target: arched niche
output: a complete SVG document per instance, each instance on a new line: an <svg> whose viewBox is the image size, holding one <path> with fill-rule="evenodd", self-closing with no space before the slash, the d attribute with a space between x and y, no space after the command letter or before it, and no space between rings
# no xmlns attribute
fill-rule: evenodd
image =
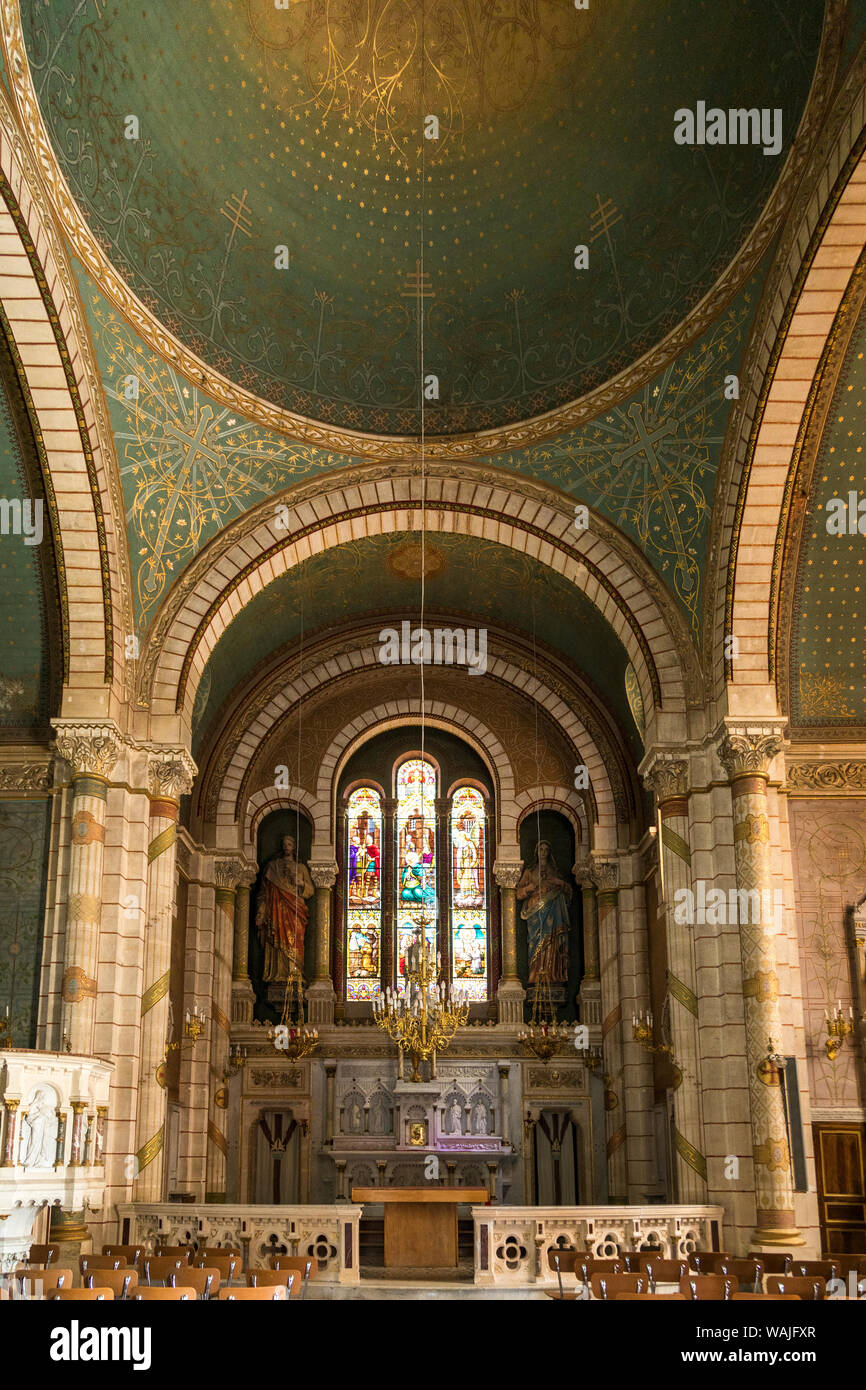
<svg viewBox="0 0 866 1390"><path fill-rule="evenodd" d="M263 979L264 961L264 950L256 923L256 909L264 875L269 861L282 854L282 841L285 836L292 836L296 842L295 856L302 863L309 863L313 832L311 821L299 807L283 807L264 816L259 823L256 835L256 857L259 867L259 872L250 894L249 959L249 973L256 996L254 1017L266 1022L279 1021L284 995L284 986L278 982L268 983ZM311 899L308 904L309 913L304 944L304 980L307 985L312 978L314 963L314 905Z"/></svg>
<svg viewBox="0 0 866 1390"><path fill-rule="evenodd" d="M577 847L574 825L566 815L546 807L534 806L525 811L519 826L519 845L525 873L534 863L537 845L544 841L548 842L559 873L572 890L568 905L569 917L567 941L568 957L567 976L565 982L551 982L551 996L561 1019L576 1020L576 998L583 972L582 927L582 895L578 890L572 872ZM524 917L525 905L518 901L517 955L519 976L528 993L527 1005L531 1010L534 987L529 981L530 967L527 923Z"/></svg>

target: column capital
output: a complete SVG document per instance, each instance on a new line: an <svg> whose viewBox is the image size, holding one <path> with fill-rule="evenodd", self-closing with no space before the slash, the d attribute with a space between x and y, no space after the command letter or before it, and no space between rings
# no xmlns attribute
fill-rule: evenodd
<svg viewBox="0 0 866 1390"><path fill-rule="evenodd" d="M146 745L140 750L147 754L147 776L149 793L154 799L163 798L178 801L181 795L188 795L192 788L194 778L198 769L189 752L183 747L161 747L153 745Z"/></svg>
<svg viewBox="0 0 866 1390"><path fill-rule="evenodd" d="M588 859L576 862L572 867L572 874L576 882L580 885L581 889L585 891L594 889L595 883L592 874L592 862Z"/></svg>
<svg viewBox="0 0 866 1390"><path fill-rule="evenodd" d="M112 720L100 721L95 720L58 718L51 721L55 732L55 743L58 754L70 765L75 776L90 775L108 778L123 750L124 742L117 725Z"/></svg>
<svg viewBox="0 0 866 1390"><path fill-rule="evenodd" d="M642 762L641 769L645 785L654 795L659 806L675 798L687 796L689 791L689 764L687 759L675 753L657 751Z"/></svg>
<svg viewBox="0 0 866 1390"><path fill-rule="evenodd" d="M214 874L216 887L226 890L235 890L243 875L245 866L239 859L227 859L214 861Z"/></svg>
<svg viewBox="0 0 866 1390"><path fill-rule="evenodd" d="M497 859L493 865L493 872L496 883L502 889L515 889L520 881L523 869L523 860L509 861Z"/></svg>
<svg viewBox="0 0 866 1390"><path fill-rule="evenodd" d="M730 780L747 775L767 775L773 759L784 747L783 733L788 721L783 718L758 720L753 722L725 720L720 732L721 736L717 751L719 759Z"/></svg>
<svg viewBox="0 0 866 1390"><path fill-rule="evenodd" d="M316 888L331 889L334 885L338 875L338 867L336 862L310 862L309 869L311 878Z"/></svg>
<svg viewBox="0 0 866 1390"><path fill-rule="evenodd" d="M619 885L619 864L616 860L592 859L590 874L598 892L617 892Z"/></svg>

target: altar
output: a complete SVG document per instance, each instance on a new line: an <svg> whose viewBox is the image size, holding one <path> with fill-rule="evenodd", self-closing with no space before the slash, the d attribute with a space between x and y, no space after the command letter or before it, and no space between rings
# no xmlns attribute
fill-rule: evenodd
<svg viewBox="0 0 866 1390"><path fill-rule="evenodd" d="M458 1261L458 1237L457 1214L458 1205L468 1203L475 1205L487 1204L491 1200L486 1188L373 1188L359 1187L352 1189L352 1203L383 1203L384 1209L385 1267L393 1268L456 1269Z"/></svg>

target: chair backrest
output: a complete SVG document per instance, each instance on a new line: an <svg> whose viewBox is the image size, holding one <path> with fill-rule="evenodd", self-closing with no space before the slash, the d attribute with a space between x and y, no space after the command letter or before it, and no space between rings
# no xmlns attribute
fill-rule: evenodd
<svg viewBox="0 0 866 1390"><path fill-rule="evenodd" d="M195 1301L197 1297L196 1289L191 1286L161 1287L152 1287L144 1286L136 1289L133 1294L133 1299L139 1301Z"/></svg>
<svg viewBox="0 0 866 1390"><path fill-rule="evenodd" d="M100 1286L91 1288L61 1288L54 1291L50 1296L53 1300L66 1301L114 1301L114 1290L108 1286Z"/></svg>
<svg viewBox="0 0 866 1390"><path fill-rule="evenodd" d="M296 1271L288 1270L266 1270L258 1269L247 1272L246 1278L248 1287L285 1287L289 1297L298 1297L301 1291L302 1283Z"/></svg>
<svg viewBox="0 0 866 1390"><path fill-rule="evenodd" d="M815 1261L801 1260L794 1257L787 1273L798 1277L813 1276L819 1276L828 1281L833 1278L839 1278L844 1264L844 1257L839 1257Z"/></svg>
<svg viewBox="0 0 866 1390"><path fill-rule="evenodd" d="M79 1271L82 1275L88 1271L109 1270L116 1270L125 1266L125 1261L119 1256L105 1256L88 1254L79 1256Z"/></svg>
<svg viewBox="0 0 866 1390"><path fill-rule="evenodd" d="M207 1252L194 1260L194 1266L200 1268L213 1268L217 1269L222 1280L227 1282L241 1274L241 1258L240 1254Z"/></svg>
<svg viewBox="0 0 866 1390"><path fill-rule="evenodd" d="M260 1301L283 1300L287 1297L285 1288L281 1285L275 1286L260 1285L255 1287L222 1288L218 1295L218 1300L232 1301L236 1300L245 1301Z"/></svg>
<svg viewBox="0 0 866 1390"><path fill-rule="evenodd" d="M581 1256L581 1252L573 1250L561 1249L557 1247L551 1247L547 1253L548 1268L556 1270L563 1274L574 1274L575 1263Z"/></svg>
<svg viewBox="0 0 866 1390"><path fill-rule="evenodd" d="M275 1270L293 1270L299 1273L304 1280L318 1277L319 1262L317 1257L306 1255L302 1256L276 1255L269 1258L270 1267Z"/></svg>
<svg viewBox="0 0 866 1390"><path fill-rule="evenodd" d="M113 1270L99 1270L92 1273L84 1273L82 1277L82 1283L84 1287L111 1287L117 1300L128 1299L137 1286L139 1276L137 1270L126 1266Z"/></svg>
<svg viewBox="0 0 866 1390"><path fill-rule="evenodd" d="M714 1261L720 1258L733 1258L732 1252L692 1251L689 1255L689 1266L695 1273L707 1275L714 1272Z"/></svg>
<svg viewBox="0 0 866 1390"><path fill-rule="evenodd" d="M678 1283L688 1272L688 1262L686 1258L674 1259L667 1259L645 1254L640 1259L641 1272L646 1273L652 1286L658 1283Z"/></svg>
<svg viewBox="0 0 866 1390"><path fill-rule="evenodd" d="M164 1283L171 1273L175 1273L185 1267L185 1261L176 1256L155 1256L145 1255L144 1260L144 1278L148 1286Z"/></svg>
<svg viewBox="0 0 866 1390"><path fill-rule="evenodd" d="M29 1297L36 1297L47 1294L55 1289L60 1288L70 1289L73 1285L73 1270L66 1268L62 1268L56 1265L42 1270L21 1272L19 1275L22 1293Z"/></svg>
<svg viewBox="0 0 866 1390"><path fill-rule="evenodd" d="M219 1289L221 1281L219 1271L213 1267L185 1267L180 1271L174 1274L169 1275L169 1287L182 1286L195 1288L198 1297L202 1299L208 1299L214 1296Z"/></svg>
<svg viewBox="0 0 866 1390"><path fill-rule="evenodd" d="M31 1245L28 1258L31 1263L45 1265L58 1262L60 1255L60 1249L58 1245L49 1243L47 1244L37 1244Z"/></svg>
<svg viewBox="0 0 866 1390"><path fill-rule="evenodd" d="M766 1293L791 1293L804 1300L824 1300L826 1292L826 1280L820 1276L771 1275L766 1277Z"/></svg>
<svg viewBox="0 0 866 1390"><path fill-rule="evenodd" d="M242 1252L240 1246L227 1245L218 1247L202 1247L198 1252L198 1257L205 1256L214 1256L223 1257L230 1255L242 1256Z"/></svg>
<svg viewBox="0 0 866 1390"><path fill-rule="evenodd" d="M159 1245L156 1254L160 1257L176 1257L182 1259L187 1265L191 1264L193 1256L197 1253L192 1246L181 1246Z"/></svg>
<svg viewBox="0 0 866 1390"><path fill-rule="evenodd" d="M619 1292L643 1293L648 1291L648 1280L646 1275L626 1273L593 1273L590 1278L590 1287L594 1298L601 1300L613 1300Z"/></svg>
<svg viewBox="0 0 866 1390"><path fill-rule="evenodd" d="M659 1251L638 1251L621 1254L618 1258L623 1272L632 1273L643 1273L643 1261L647 1258L662 1258Z"/></svg>
<svg viewBox="0 0 866 1390"><path fill-rule="evenodd" d="M685 1301L685 1295L680 1292L660 1294L621 1292L613 1296L615 1301L651 1301L655 1302L662 1301Z"/></svg>
<svg viewBox="0 0 866 1390"><path fill-rule="evenodd" d="M752 1292L736 1292L732 1294L732 1300L754 1300L785 1301L799 1301L799 1296L795 1294L787 1294Z"/></svg>
<svg viewBox="0 0 866 1390"><path fill-rule="evenodd" d="M142 1258L145 1252L144 1245L103 1245L102 1250L103 1256L118 1256L131 1267L140 1268Z"/></svg>
<svg viewBox="0 0 866 1390"><path fill-rule="evenodd" d="M714 1274L701 1275L693 1272L680 1279L680 1290L688 1299L700 1300L728 1301L737 1289L738 1280L734 1277Z"/></svg>
<svg viewBox="0 0 866 1390"><path fill-rule="evenodd" d="M759 1259L744 1259L721 1257L716 1257L713 1273L723 1275L730 1275L737 1279L742 1291L760 1292L764 1270L763 1262Z"/></svg>
<svg viewBox="0 0 866 1390"><path fill-rule="evenodd" d="M763 1265L765 1274L784 1274L790 1272L790 1266L794 1257L791 1252L780 1251L770 1252L761 1252L749 1251L747 1258L752 1259L759 1259Z"/></svg>

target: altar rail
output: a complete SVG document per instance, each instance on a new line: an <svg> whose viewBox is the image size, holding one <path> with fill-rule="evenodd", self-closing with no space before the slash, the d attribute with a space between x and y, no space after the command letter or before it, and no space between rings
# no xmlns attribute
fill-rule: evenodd
<svg viewBox="0 0 866 1390"><path fill-rule="evenodd" d="M359 1281L359 1225L362 1208L348 1204L289 1206L209 1204L138 1204L118 1204L118 1243L143 1245L151 1252L159 1245L192 1245L196 1247L235 1246L242 1250L245 1269L266 1268L271 1254L312 1255L318 1259L319 1278L332 1283L354 1283Z"/></svg>
<svg viewBox="0 0 866 1390"><path fill-rule="evenodd" d="M695 1249L722 1249L723 1208L718 1206L651 1206L559 1207L473 1206L475 1266L476 1285L500 1285L556 1284L556 1272L549 1268L548 1251L555 1247L574 1249L603 1258L653 1248L666 1258L685 1257Z"/></svg>

